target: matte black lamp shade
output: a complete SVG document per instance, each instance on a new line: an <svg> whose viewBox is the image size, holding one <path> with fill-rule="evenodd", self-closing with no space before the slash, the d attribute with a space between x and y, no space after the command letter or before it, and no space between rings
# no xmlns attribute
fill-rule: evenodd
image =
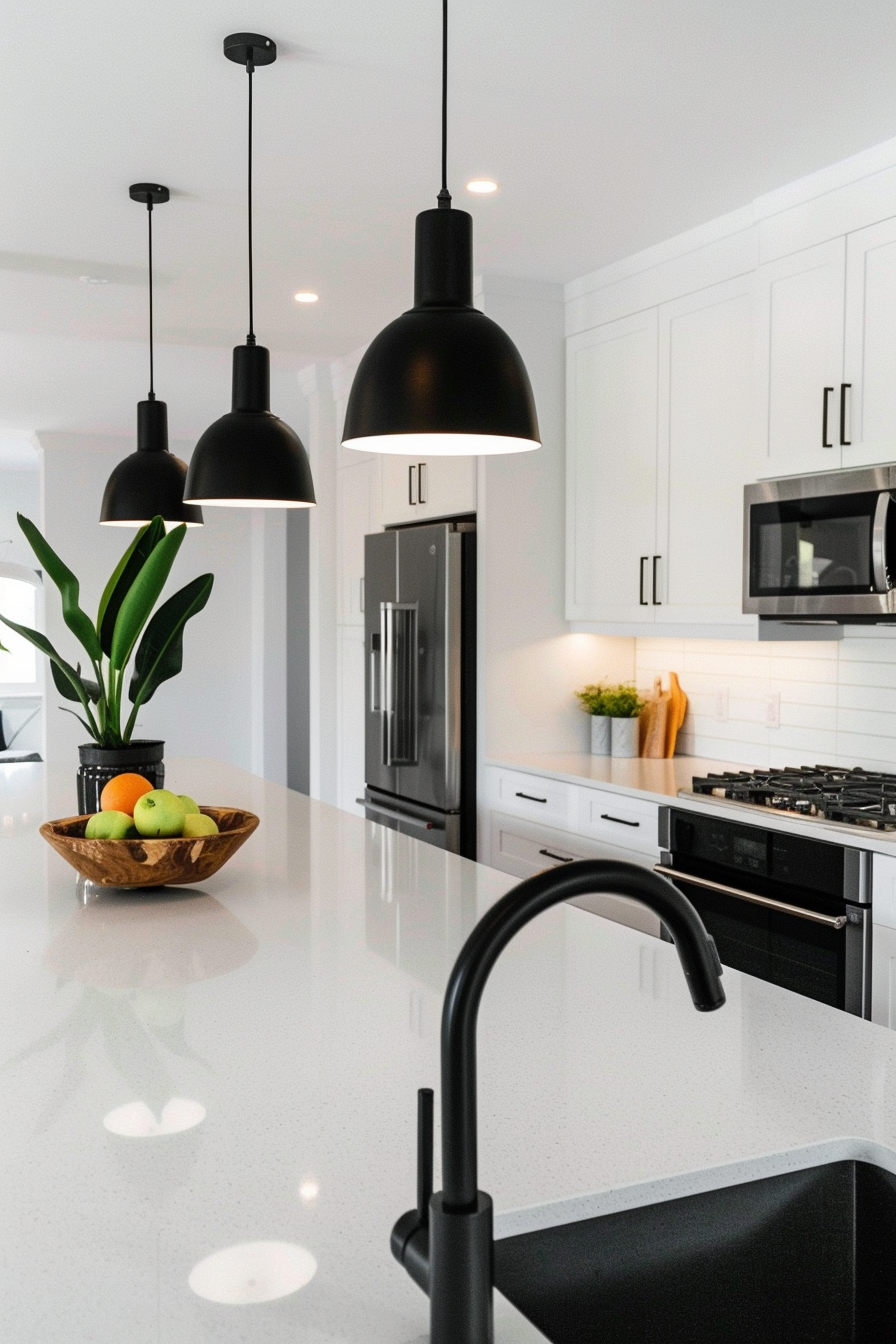
<svg viewBox="0 0 896 1344"><path fill-rule="evenodd" d="M310 507L316 504L310 466L305 448L293 430L269 410L269 351L262 346L244 345L233 349L233 409L217 420L201 436L191 458L184 495L187 503L237 507Z"/></svg>
<svg viewBox="0 0 896 1344"><path fill-rule="evenodd" d="M169 526L184 523L189 527L202 526L203 520L201 508L185 503L183 498L187 471L187 465L168 450L167 406L165 402L153 399L138 402L137 450L118 463L109 477L103 497L100 522L105 525L140 528L159 514Z"/></svg>
<svg viewBox="0 0 896 1344"><path fill-rule="evenodd" d="M540 441L535 402L525 365L514 343L498 325L472 306L472 217L465 211L441 208L422 212L416 219L415 306L387 326L369 346L358 367L349 396L343 436L345 447L374 452L425 456L511 453L537 449Z"/></svg>

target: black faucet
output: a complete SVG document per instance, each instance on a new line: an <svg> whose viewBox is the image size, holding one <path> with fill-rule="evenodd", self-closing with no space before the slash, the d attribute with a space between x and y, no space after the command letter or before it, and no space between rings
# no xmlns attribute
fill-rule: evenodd
<svg viewBox="0 0 896 1344"><path fill-rule="evenodd" d="M430 1299L430 1344L493 1344L493 1238L491 1198L477 1186L476 1029L479 1004L487 979L498 957L516 933L534 917L555 904L588 894L608 893L632 897L655 911L673 938L695 1008L709 1012L724 1005L725 995L720 982L722 969L716 948L692 904L669 880L633 864L587 859L539 874L520 883L493 906L476 925L457 958L448 983L442 1015L441 1052L443 1190L432 1194L433 1092L422 1088L418 1095L418 1207L402 1216L392 1229L392 1252Z"/></svg>

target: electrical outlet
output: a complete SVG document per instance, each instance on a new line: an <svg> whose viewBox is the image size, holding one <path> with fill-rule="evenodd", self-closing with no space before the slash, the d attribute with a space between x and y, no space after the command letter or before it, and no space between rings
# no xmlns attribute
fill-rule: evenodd
<svg viewBox="0 0 896 1344"><path fill-rule="evenodd" d="M773 728L780 728L780 693L774 692L769 695L766 700L766 726Z"/></svg>
<svg viewBox="0 0 896 1344"><path fill-rule="evenodd" d="M726 687L717 690L715 701L715 720L722 722L727 722L729 718L729 689Z"/></svg>

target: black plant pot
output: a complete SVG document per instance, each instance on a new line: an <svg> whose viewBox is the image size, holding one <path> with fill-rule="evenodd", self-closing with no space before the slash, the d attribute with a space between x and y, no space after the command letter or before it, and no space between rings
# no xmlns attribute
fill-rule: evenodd
<svg viewBox="0 0 896 1344"><path fill-rule="evenodd" d="M79 746L80 766L77 779L78 815L100 811L100 796L106 783L120 773L129 772L144 776L156 789L164 786L164 741L138 741L121 748L104 748L91 743Z"/></svg>

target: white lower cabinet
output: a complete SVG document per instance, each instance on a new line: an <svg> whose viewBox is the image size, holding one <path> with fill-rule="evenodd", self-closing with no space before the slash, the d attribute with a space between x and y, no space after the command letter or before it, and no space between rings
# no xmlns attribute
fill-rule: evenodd
<svg viewBox="0 0 896 1344"><path fill-rule="evenodd" d="M576 859L595 858L630 862L651 868L660 855L657 849L652 856L643 850L630 849L530 823L524 819L492 811L489 822L491 866L520 878L529 877L548 868L556 868ZM622 896L606 895L590 895L571 902L587 910L657 937L660 933L660 922L656 916L639 903Z"/></svg>

